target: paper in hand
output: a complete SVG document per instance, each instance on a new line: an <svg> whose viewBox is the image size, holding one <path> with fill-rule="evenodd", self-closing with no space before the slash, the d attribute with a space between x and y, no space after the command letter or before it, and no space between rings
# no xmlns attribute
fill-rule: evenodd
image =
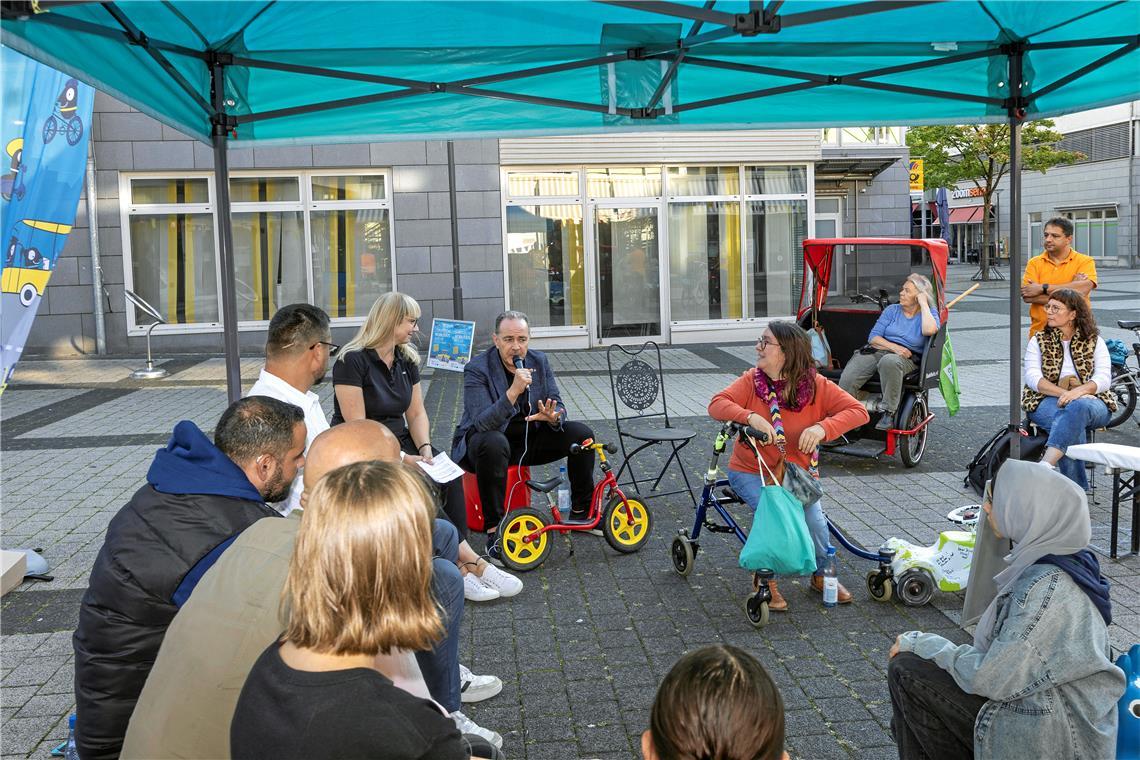
<svg viewBox="0 0 1140 760"><path fill-rule="evenodd" d="M463 469L453 462L447 454L441 452L433 456L431 465L422 459L416 462L436 483L444 484L464 475Z"/></svg>

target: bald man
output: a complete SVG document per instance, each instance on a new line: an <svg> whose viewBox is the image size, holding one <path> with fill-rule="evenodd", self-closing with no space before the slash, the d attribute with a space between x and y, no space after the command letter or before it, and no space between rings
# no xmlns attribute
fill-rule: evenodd
<svg viewBox="0 0 1140 760"><path fill-rule="evenodd" d="M230 758L229 727L240 691L256 658L284 630L278 607L300 519L300 512L286 519L265 518L246 529L204 576L172 622L130 721L121 758ZM455 678L454 691L459 691L459 664L435 662L458 650L457 640L452 648L441 643L436 651L417 655L401 652L377 656L377 668L407 692L439 702L455 719L463 733L477 735L501 746L499 734L479 728L459 711L457 695L453 706L445 701L451 685L442 679ZM327 472L348 463L372 460L397 461L400 444L384 425L364 419L334 428L319 435L310 447L304 479L306 492ZM457 638L463 600L463 582L453 561L458 533L449 524L441 531L437 525L436 538L443 538L445 554L449 527L452 558L438 557L433 561L433 589L449 617L446 639ZM417 659L438 683L433 691L426 682Z"/></svg>

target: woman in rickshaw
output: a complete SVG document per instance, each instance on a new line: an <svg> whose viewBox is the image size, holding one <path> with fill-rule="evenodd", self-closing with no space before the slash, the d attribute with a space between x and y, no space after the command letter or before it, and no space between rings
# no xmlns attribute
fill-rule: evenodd
<svg viewBox="0 0 1140 760"><path fill-rule="evenodd" d="M893 304L884 309L869 334L868 343L854 354L843 369L839 382L841 388L851 394L855 393L877 372L881 381L882 397L878 411L883 412L875 428L886 431L894 426L895 416L901 397L904 377L918 368L927 337L936 334L940 326L936 308L931 305L935 300L930 280L922 274L913 273L906 278L900 291L898 304Z"/></svg>
<svg viewBox="0 0 1140 760"><path fill-rule="evenodd" d="M839 436L868 422L870 416L859 402L816 371L813 365L810 340L804 330L792 322L772 321L756 345L757 365L711 399L707 412L714 419L745 424L765 434L766 440L756 442L766 465L774 472L782 472L785 460L804 468L817 478L819 443ZM756 509L765 483L759 464L747 445L737 441L728 468L729 484L741 500L752 509ZM814 544L818 568L822 568L830 545L827 520L819 500L805 508L805 519ZM774 582L770 582L772 597L768 607L773 611L785 611L788 605ZM853 597L841 584L838 593L838 603L850 603ZM817 574L811 578L811 588L822 594L823 575Z"/></svg>

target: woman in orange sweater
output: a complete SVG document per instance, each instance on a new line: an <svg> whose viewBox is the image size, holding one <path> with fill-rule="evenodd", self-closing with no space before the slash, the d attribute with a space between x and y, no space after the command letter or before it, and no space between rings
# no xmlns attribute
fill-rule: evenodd
<svg viewBox="0 0 1140 760"><path fill-rule="evenodd" d="M810 341L805 331L792 322L770 322L757 344L757 368L749 370L711 400L708 410L711 417L720 421L734 421L751 426L767 435L766 443L757 442L765 464L775 471L784 458L812 472L817 477L818 445L868 422L870 416L859 402L828 379L818 374L813 366ZM757 462L748 446L737 442L729 464L728 481L743 502L755 510L765 481ZM805 509L805 519L815 546L818 567L822 567L830 544L826 518L818 501ZM787 610L787 604L774 583L769 583L773 595L769 608L774 611ZM772 412L772 403L777 405L785 442L778 442ZM840 584L838 603L851 603L851 594ZM810 579L813 590L822 593L822 576L817 574Z"/></svg>

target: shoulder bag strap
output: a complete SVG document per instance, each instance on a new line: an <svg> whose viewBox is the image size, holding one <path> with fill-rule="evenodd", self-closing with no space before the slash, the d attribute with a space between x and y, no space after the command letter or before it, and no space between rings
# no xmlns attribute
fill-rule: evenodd
<svg viewBox="0 0 1140 760"><path fill-rule="evenodd" d="M774 390L769 389L768 400L775 436L775 442L782 458L786 463L786 436L783 424L777 395ZM814 479L819 479L818 467L819 455L819 449L817 445L811 454L808 471Z"/></svg>

